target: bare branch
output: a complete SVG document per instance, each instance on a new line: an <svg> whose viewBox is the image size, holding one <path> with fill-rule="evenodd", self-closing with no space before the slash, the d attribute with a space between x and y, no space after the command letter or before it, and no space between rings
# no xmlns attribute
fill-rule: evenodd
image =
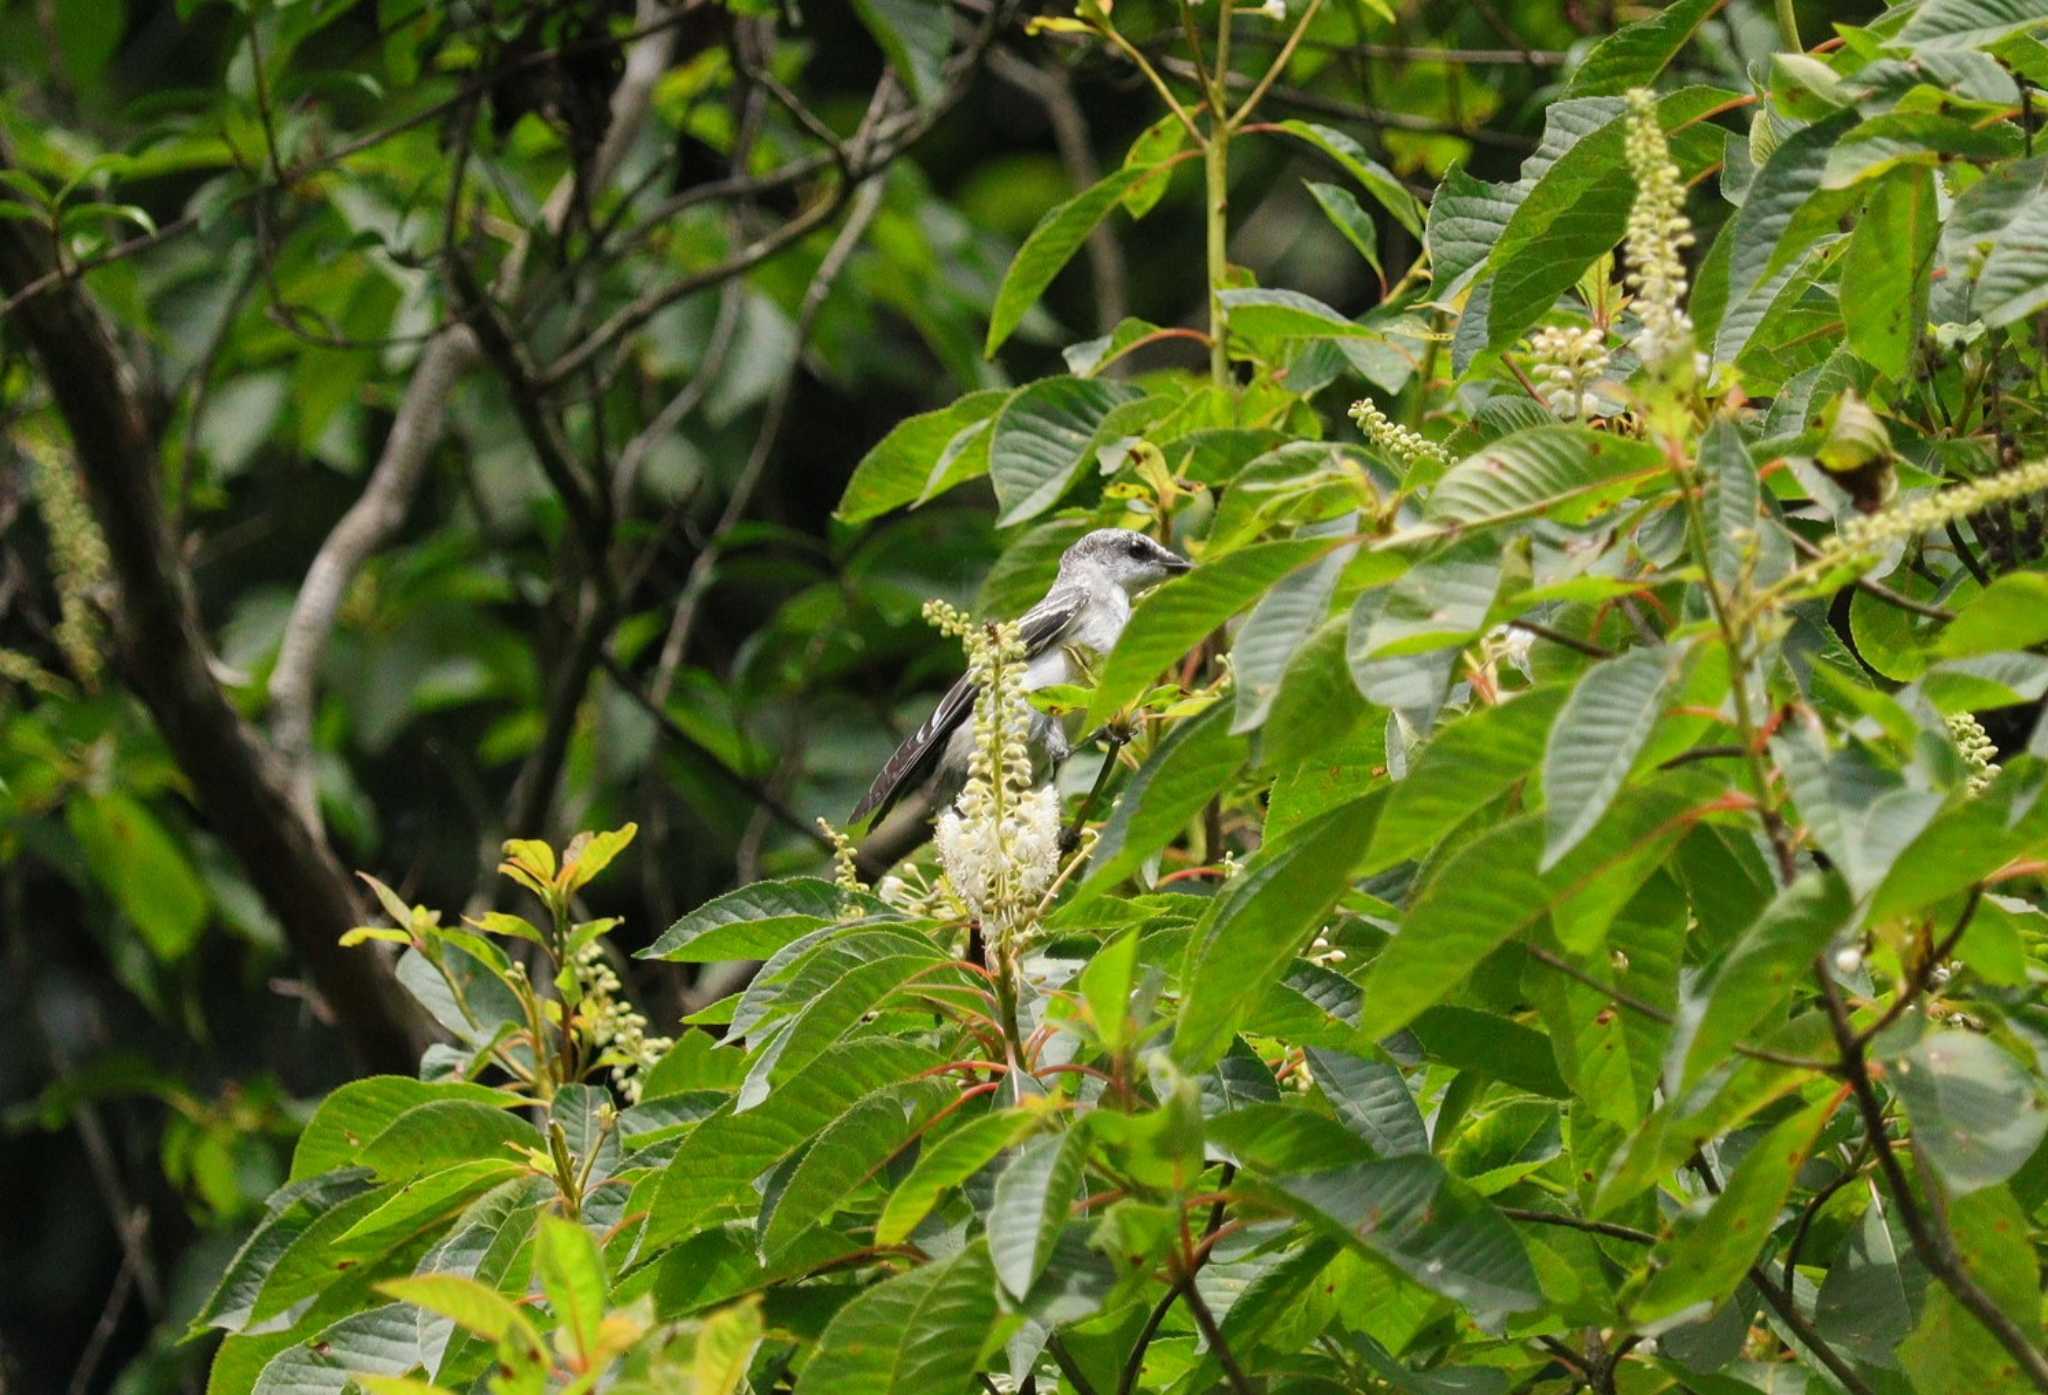
<svg viewBox="0 0 2048 1395"><path fill-rule="evenodd" d="M309 568L288 620L270 686L273 738L291 779L294 806L316 830L319 818L310 757L318 675L344 595L363 564L402 524L445 426L447 405L457 383L480 359L476 338L466 325L454 325L435 338L421 354L377 463L361 494L328 535ZM645 119L654 84L667 67L672 50L672 12L659 0L641 0L638 17L643 28L663 23L628 50L626 70L613 97L611 124L585 178L592 188L603 184L617 167ZM571 177L558 184L543 211L542 222L551 235L559 233L571 212L575 182ZM527 243L508 255L493 289L499 299L511 299L520 288Z"/></svg>

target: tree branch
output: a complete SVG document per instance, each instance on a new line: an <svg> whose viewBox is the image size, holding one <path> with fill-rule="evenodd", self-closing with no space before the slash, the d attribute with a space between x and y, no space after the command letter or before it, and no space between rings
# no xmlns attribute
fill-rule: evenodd
<svg viewBox="0 0 2048 1395"><path fill-rule="evenodd" d="M454 325L433 339L421 354L377 462L361 494L326 538L308 569L285 628L279 656L270 681L271 731L289 776L295 805L314 828L320 825L310 760L317 680L343 599L361 565L400 528L445 426L447 404L457 384L480 360L478 340L466 325ZM643 124L656 81L669 64L676 14L658 0L641 0L637 11L642 29L658 22L663 27L641 38L628 51L625 72L612 99L612 119L604 140L583 177L590 188L608 180ZM551 236L558 234L572 211L575 176L559 183L543 210L542 222ZM510 299L520 288L528 243L522 242L508 255L493 288L498 299Z"/></svg>
<svg viewBox="0 0 2048 1395"><path fill-rule="evenodd" d="M281 768L216 685L194 592L164 515L157 447L129 365L122 359L108 327L75 283L21 301L18 320L41 361L59 410L67 422L111 558L120 598L119 641L125 675L150 710L218 835L234 850L334 1014L358 1062L366 1069L409 1073L415 1064L414 1018L375 955L341 948L339 938L360 919L353 884L330 851L292 805ZM16 294L48 275L55 261L44 237L24 222L0 220L0 288ZM0 146L0 166L11 164L11 152Z"/></svg>

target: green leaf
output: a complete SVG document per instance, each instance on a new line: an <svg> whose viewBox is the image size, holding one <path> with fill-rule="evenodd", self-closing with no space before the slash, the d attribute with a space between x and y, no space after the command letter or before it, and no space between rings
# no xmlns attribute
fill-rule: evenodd
<svg viewBox="0 0 2048 1395"><path fill-rule="evenodd" d="M1423 238L1425 218L1421 207L1398 178L1369 156L1361 145L1346 134L1330 127L1299 120L1277 122L1278 130L1312 145L1334 161L1372 195L1416 239Z"/></svg>
<svg viewBox="0 0 2048 1395"><path fill-rule="evenodd" d="M1628 1305L1630 1321L1640 1324L1660 1323L1695 1310L1703 1316L1709 1307L1733 1293L1768 1240L1780 1209L1840 1099L1834 1093L1783 1121L1745 1153L1702 1218L1652 1252L1649 1279Z"/></svg>
<svg viewBox="0 0 2048 1395"><path fill-rule="evenodd" d="M2021 154L2021 134L2006 122L1986 126L1961 117L1929 112L1888 112L1865 121L1848 131L1830 154L1822 183L1827 190L1846 189L1902 166L1934 166L1960 159L2000 159Z"/></svg>
<svg viewBox="0 0 2048 1395"><path fill-rule="evenodd" d="M282 1350L263 1367L253 1387L253 1395L343 1395L356 1373L401 1376L418 1364L417 1318L409 1304L390 1303L348 1317L320 1331L314 1338Z"/></svg>
<svg viewBox="0 0 2048 1395"><path fill-rule="evenodd" d="M1132 930L1114 938L1094 955L1079 977L1078 985L1103 1048L1113 1055L1120 1052L1126 1041L1129 1002L1138 962L1139 933Z"/></svg>
<svg viewBox="0 0 2048 1395"><path fill-rule="evenodd" d="M1383 801L1376 794L1330 811L1258 852L1221 891L1190 937L1181 979L1183 999L1173 1045L1175 1059L1190 1073L1205 1070L1223 1055L1243 1017L1278 977L1349 885L1350 873L1365 852Z"/></svg>
<svg viewBox="0 0 2048 1395"><path fill-rule="evenodd" d="M1619 799L1590 837L1544 876L1536 870L1543 843L1543 816L1527 813L1485 831L1441 864L1413 902L1401 930L1370 967L1364 986L1376 1035L1395 1032L1451 993L1488 955L1549 917L1560 941L1576 953L1598 946L1607 925L1691 823L1702 786L1682 782L1632 789Z"/></svg>
<svg viewBox="0 0 2048 1395"><path fill-rule="evenodd" d="M1923 910L1978 883L2011 860L2039 847L2048 836L2048 800L2044 800L2044 771L2033 759L2023 757L2012 761L1988 789L1937 816L1888 863L1884 875L1871 896L1866 919L1880 926Z"/></svg>
<svg viewBox="0 0 2048 1395"><path fill-rule="evenodd" d="M1733 309L1782 268L1793 262L1821 232L1836 230L1833 219L1821 220L1814 215L1826 209L1826 201L1817 198L1831 149L1854 121L1854 114L1845 112L1794 132L1780 144L1756 173L1742 207L1732 221L1728 305Z"/></svg>
<svg viewBox="0 0 2048 1395"><path fill-rule="evenodd" d="M1495 441L1455 464L1433 489L1424 513L1438 527L1422 532L1464 534L1539 515L1567 524L1582 524L1634 492L1645 482L1668 476L1670 467L1660 451L1649 443L1577 426L1553 424L1516 431ZM1395 538L1416 536L1412 531Z"/></svg>
<svg viewBox="0 0 2048 1395"><path fill-rule="evenodd" d="M959 981L956 973L943 980L928 972L945 961L939 952L920 949L914 953L888 954L834 972L827 981L815 987L793 983L785 996L797 1005L797 1012L772 1046L756 1058L735 1099L735 1111L743 1112L759 1105L771 1092L842 1038L906 982L917 979L933 984Z"/></svg>
<svg viewBox="0 0 2048 1395"><path fill-rule="evenodd" d="M915 1231L944 1192L957 1187L981 1171L1000 1154L1039 1128L1043 1120L1036 1111L1010 1110L973 1119L926 1148L910 1173L892 1192L876 1228L877 1245L899 1244Z"/></svg>
<svg viewBox="0 0 2048 1395"><path fill-rule="evenodd" d="M580 1224L557 1216L541 1216L535 1246L535 1262L544 1292L555 1315L559 1332L566 1332L578 1356L587 1365L597 1351L608 1289L604 1262L591 1236Z"/></svg>
<svg viewBox="0 0 2048 1395"><path fill-rule="evenodd" d="M1122 197L1123 209L1133 220L1142 219L1154 208L1168 189L1172 170L1179 164L1171 159L1185 147L1188 133L1179 116L1169 112L1156 120L1134 139L1122 163L1124 168L1143 170L1142 176Z"/></svg>
<svg viewBox="0 0 2048 1395"><path fill-rule="evenodd" d="M2021 1168L2048 1134L2048 1117L2037 1082L2002 1047L1978 1033L1951 1029L1924 1036L1900 1056L1887 1061L1887 1077L1912 1119L1914 1144L1953 1193L1967 1193L2005 1181Z"/></svg>
<svg viewBox="0 0 2048 1395"><path fill-rule="evenodd" d="M1915 168L1895 172L1878 183L1853 233L1842 263L1842 285L1856 290L1841 300L1850 348L1891 380L1904 380L1910 357L1926 326L1931 267L1941 231L1934 176L1930 170Z"/></svg>
<svg viewBox="0 0 2048 1395"><path fill-rule="evenodd" d="M542 1137L531 1123L499 1106L476 1099L435 1099L408 1109L360 1150L357 1161L384 1178L399 1178L441 1166L484 1158L502 1160L516 1156L515 1150L544 1147Z"/></svg>
<svg viewBox="0 0 2048 1395"><path fill-rule="evenodd" d="M476 1280L455 1275L429 1274L385 1281L377 1286L378 1292L448 1318L466 1330L495 1343L514 1336L532 1353L544 1350L539 1333L517 1303ZM571 1224L548 1216L544 1221L555 1226Z"/></svg>
<svg viewBox="0 0 2048 1395"><path fill-rule="evenodd" d="M1885 1218L1890 1201L1872 1183L1867 1185L1870 1199L1861 1221L1831 1261L1815 1304L1814 1323L1821 1335L1832 1345L1861 1361L1889 1365L1901 1332L1911 1332L1917 1304L1907 1291L1904 1273L1905 1258Z"/></svg>
<svg viewBox="0 0 2048 1395"><path fill-rule="evenodd" d="M1103 438L1105 420L1113 408L1138 398L1138 390L1117 382L1061 376L1040 380L1019 391L1007 402L991 429L989 470L1000 508L998 526L1006 527L1030 520L1054 505L1092 463Z"/></svg>
<svg viewBox="0 0 2048 1395"><path fill-rule="evenodd" d="M1378 252L1376 227L1370 215L1349 191L1338 186L1305 180L1306 187L1328 220L1383 279L1384 275Z"/></svg>
<svg viewBox="0 0 2048 1395"><path fill-rule="evenodd" d="M2015 32L2048 24L2048 18L2033 0L1927 0L1910 16L1898 35L1900 42L1924 49L1981 48Z"/></svg>
<svg viewBox="0 0 2048 1395"><path fill-rule="evenodd" d="M850 893L821 878L797 877L756 883L716 897L674 923L656 942L635 956L701 964L737 959L764 959L813 931L838 923L848 910L861 915L892 914L886 904L862 894Z"/></svg>
<svg viewBox="0 0 2048 1395"><path fill-rule="evenodd" d="M1253 346L1261 353L1271 355L1283 342L1299 339L1381 339L1381 332L1347 318L1329 306L1302 293L1284 289L1244 288L1223 290L1219 295L1233 341Z"/></svg>
<svg viewBox="0 0 2048 1395"><path fill-rule="evenodd" d="M1919 1324L1896 1349L1901 1368L1921 1395L2004 1395L2029 1388L2030 1382L2000 1341L1958 1301L1946 1284L1930 1283ZM1949 1226L1954 1238L1958 1263L2031 1342L2040 1342L2040 1295L2038 1267L2030 1240L2031 1223L2008 1189L1998 1186L1959 1196L1950 1205Z"/></svg>
<svg viewBox="0 0 2048 1395"><path fill-rule="evenodd" d="M1502 349L1516 342L1550 310L1559 296L1574 288L1593 261L1621 241L1636 188L1622 157L1626 126L1620 101L1610 98L1578 99L1588 109L1614 113L1604 124L1557 155L1516 207L1486 263L1493 277L1487 311L1485 348ZM1684 179L1722 158L1723 132L1697 120L1735 95L1718 89L1691 86L1660 98L1657 111Z"/></svg>
<svg viewBox="0 0 2048 1395"><path fill-rule="evenodd" d="M1161 333L1161 327L1148 320L1127 318L1118 323L1110 334L1072 344L1062 350L1062 357L1070 373L1079 378L1092 378L1140 344L1150 341Z"/></svg>
<svg viewBox="0 0 2048 1395"><path fill-rule="evenodd" d="M774 1201L761 1232L760 1249L772 1264L784 1256L813 1226L830 1221L835 1212L923 1130L936 1114L959 1095L956 1087L944 1081L909 1081L887 1087L861 1099L823 1131L803 1156Z"/></svg>
<svg viewBox="0 0 2048 1395"><path fill-rule="evenodd" d="M1160 168L1156 165L1126 166L1117 170L1075 196L1049 209L1039 220L1017 252L996 294L983 353L992 357L1103 218L1129 194Z"/></svg>
<svg viewBox="0 0 2048 1395"><path fill-rule="evenodd" d="M738 1395L754 1357L766 1334L760 1296L750 1296L747 1300L721 1308L704 1319L696 1337L692 1361L691 1395Z"/></svg>
<svg viewBox="0 0 2048 1395"><path fill-rule="evenodd" d="M344 1202L362 1195L370 1186L368 1174L358 1169L292 1182L273 1194L266 1203L264 1217L232 1258L211 1295L191 1321L191 1332L214 1326L237 1332L249 1322L262 1287L286 1250L320 1218Z"/></svg>
<svg viewBox="0 0 2048 1395"><path fill-rule="evenodd" d="M434 1101L458 1101L510 1107L518 1103L517 1096L486 1086L458 1081L432 1082L399 1076L372 1076L346 1083L325 1097L301 1133L291 1162L290 1179L294 1183L356 1163L363 1147L409 1110Z"/></svg>
<svg viewBox="0 0 2048 1395"><path fill-rule="evenodd" d="M1382 1056L1362 1056L1310 1046L1305 1052L1312 1076L1343 1125L1372 1145L1374 1153L1384 1158L1430 1152L1430 1140L1419 1110L1400 1070Z"/></svg>
<svg viewBox="0 0 2048 1395"><path fill-rule="evenodd" d="M1249 755L1249 739L1229 731L1230 707L1220 703L1174 727L1124 789L1092 855L1087 875L1073 897L1076 903L1108 890L1140 869L1150 857L1178 836L1214 795L1226 787Z"/></svg>
<svg viewBox="0 0 2048 1395"><path fill-rule="evenodd" d="M1514 187L1481 180L1456 167L1447 173L1432 199L1425 241L1433 274L1438 280L1437 298L1448 300L1482 269L1520 200Z"/></svg>
<svg viewBox="0 0 2048 1395"><path fill-rule="evenodd" d="M885 1038L864 1038L831 1047L752 1110L735 1114L729 1106L707 1118L685 1137L655 1189L640 1248L646 1252L730 1220L751 1219L761 1208L754 1182L802 1148L861 1099L941 1063L933 1052L912 1042Z"/></svg>
<svg viewBox="0 0 2048 1395"><path fill-rule="evenodd" d="M1444 834L1534 770L1569 690L1559 684L1524 691L1496 706L1482 708L1441 728L1423 750L1407 776L1393 785L1362 871L1377 872L1425 854Z"/></svg>
<svg viewBox="0 0 2048 1395"><path fill-rule="evenodd" d="M1937 646L1942 656L1955 657L2026 648L2048 641L2048 575L2031 572L2014 572L1999 577L1967 603L1942 633Z"/></svg>
<svg viewBox="0 0 2048 1395"><path fill-rule="evenodd" d="M1626 25L1600 41L1573 75L1565 94L1568 98L1624 95L1630 88L1650 86L1693 35L1703 21L1719 7L1723 0L1676 0L1648 18Z"/></svg>
<svg viewBox="0 0 2048 1395"><path fill-rule="evenodd" d="M929 103L939 95L942 84L942 68L950 45L951 25L935 22L929 8L919 0L853 0L853 10L878 44L894 72L917 105Z"/></svg>
<svg viewBox="0 0 2048 1395"><path fill-rule="evenodd" d="M1794 987L1810 978L1811 962L1847 924L1853 908L1844 880L1832 873L1808 873L1781 891L1705 979L1687 992L1672 1037L1666 1070L1668 1090L1683 1090L1727 1057L1734 1044L1748 1040L1769 1015L1783 1007Z"/></svg>
<svg viewBox="0 0 2048 1395"><path fill-rule="evenodd" d="M1236 687L1232 732L1241 735L1264 725L1291 659L1327 616L1340 578L1359 547L1354 541L1344 542L1309 566L1285 576L1267 590L1236 635L1232 648ZM1297 540L1346 539L1356 534L1361 522L1355 513L1305 527L1296 534Z"/></svg>
<svg viewBox="0 0 2048 1395"><path fill-rule="evenodd" d="M995 1281L987 1246L976 1243L945 1259L928 1263L862 1291L830 1321L796 1383L796 1395L942 1395L966 1389L977 1368L981 1341L997 1320Z"/></svg>
<svg viewBox="0 0 2048 1395"><path fill-rule="evenodd" d="M1506 1314L1539 1308L1543 1299L1528 1255L1510 1222L1466 1185L1449 1176L1434 1158L1423 1155L1368 1162L1339 1170L1286 1179L1278 1184L1282 1199L1294 1209L1370 1255L1389 1263L1415 1282L1464 1306L1476 1322L1490 1327Z"/></svg>
<svg viewBox="0 0 2048 1395"><path fill-rule="evenodd" d="M195 945L209 918L212 903L205 886L179 844L144 803L117 791L98 795L81 794L64 801L65 821L95 878L157 959L169 962L181 958Z"/></svg>
<svg viewBox="0 0 2048 1395"><path fill-rule="evenodd" d="M948 448L963 432L992 420L1011 394L1008 389L989 389L968 394L944 409L905 418L859 460L840 500L835 516L849 523L867 522L903 505L922 501Z"/></svg>
<svg viewBox="0 0 2048 1395"><path fill-rule="evenodd" d="M494 1188L528 1174L526 1162L487 1158L461 1162L420 1176L402 1185L386 1200L331 1241L324 1259L337 1266L355 1265L390 1252L455 1220L473 1200Z"/></svg>
<svg viewBox="0 0 2048 1395"><path fill-rule="evenodd" d="M1287 539L1249 546L1199 566L1156 589L1137 606L1116 645L1100 669L1086 725L1099 726L1145 692L1163 669L1179 660L1212 631L1260 597L1278 581L1342 545L1339 539Z"/></svg>
<svg viewBox="0 0 2048 1395"><path fill-rule="evenodd" d="M998 1279L1011 1295L1023 1298L1044 1270L1080 1189L1087 1150L1087 1130L1078 1127L1026 1141L997 1177L987 1221L988 1250Z"/></svg>
<svg viewBox="0 0 2048 1395"><path fill-rule="evenodd" d="M1548 871L1593 829L1618 793L1661 716L1669 693L1679 680L1691 651L1688 645L1657 645L1640 647L1590 669L1572 691L1551 732L1545 753L1543 775L1546 804L1546 841L1539 871Z"/></svg>

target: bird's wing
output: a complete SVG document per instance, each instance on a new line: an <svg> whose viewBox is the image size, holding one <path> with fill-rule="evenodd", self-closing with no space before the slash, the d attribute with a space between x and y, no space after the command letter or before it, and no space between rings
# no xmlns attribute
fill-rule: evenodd
<svg viewBox="0 0 2048 1395"><path fill-rule="evenodd" d="M963 676L948 690L930 717L893 752L848 820L856 824L872 813L879 819L905 793L927 778L953 732L971 716L979 687ZM1027 657L1036 657L1060 641L1080 617L1090 597L1082 586L1056 586L1017 622Z"/></svg>

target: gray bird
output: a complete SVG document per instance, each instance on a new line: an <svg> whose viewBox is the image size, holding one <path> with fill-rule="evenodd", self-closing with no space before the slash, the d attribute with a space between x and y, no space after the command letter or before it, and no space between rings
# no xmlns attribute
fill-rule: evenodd
<svg viewBox="0 0 2048 1395"><path fill-rule="evenodd" d="M1140 532L1105 527L1086 534L1063 553L1053 587L1016 622L1027 657L1024 685L1027 691L1078 680L1073 651L1095 658L1111 651L1130 616L1134 595L1192 567L1190 562ZM974 737L970 719L979 687L963 676L944 696L933 714L894 752L850 817L855 824L873 812L879 819L900 797L936 776L963 780ZM1042 713L1036 715L1030 740L1037 761L1047 769L1057 768L1070 751L1067 735L1059 720Z"/></svg>

